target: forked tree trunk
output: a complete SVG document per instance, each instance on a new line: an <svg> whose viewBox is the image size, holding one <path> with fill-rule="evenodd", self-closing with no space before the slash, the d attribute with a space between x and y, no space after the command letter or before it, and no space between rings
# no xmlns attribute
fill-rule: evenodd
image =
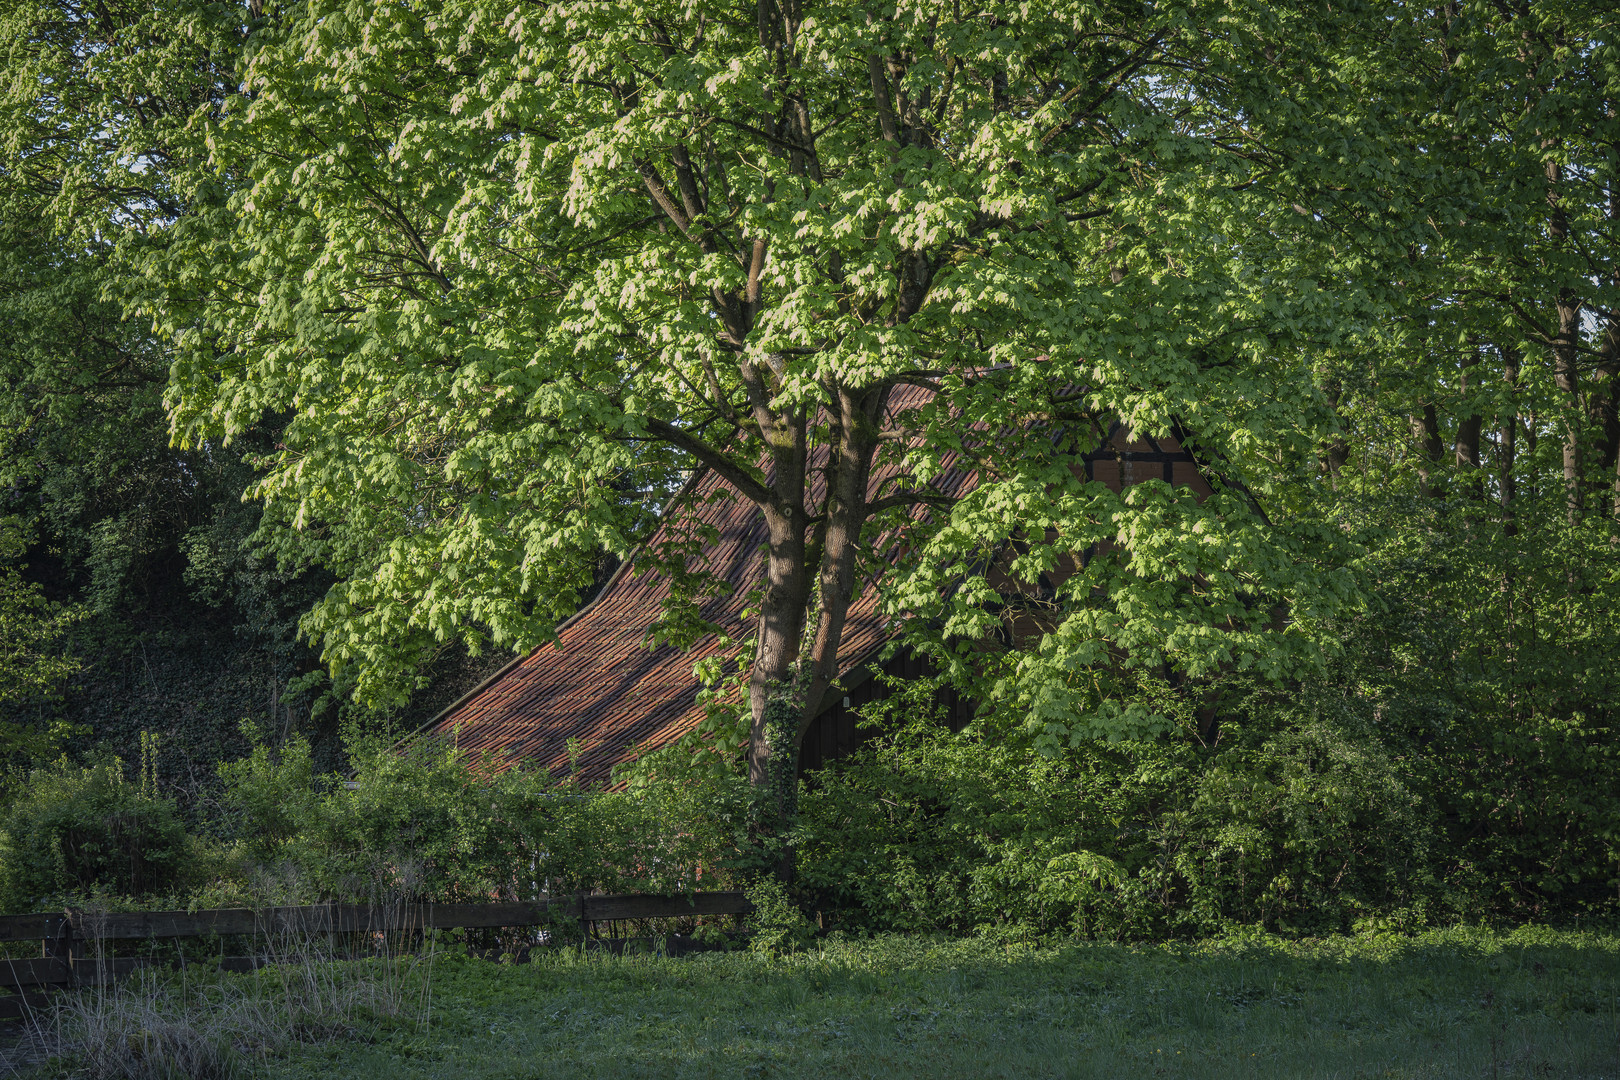
<svg viewBox="0 0 1620 1080"><path fill-rule="evenodd" d="M886 388L861 393L839 386L836 405L830 411L828 459L820 468L827 480L819 516L804 510L804 497L812 493L808 473L813 463L804 459L799 477L775 485L779 497L796 496L796 503L765 506L769 548L766 588L762 598L756 657L750 680L751 726L748 771L753 786L772 789L780 813L791 816L799 747L838 673L838 651L856 587L860 537L870 510L867 494L872 458L878 444L878 421L889 396Z"/></svg>

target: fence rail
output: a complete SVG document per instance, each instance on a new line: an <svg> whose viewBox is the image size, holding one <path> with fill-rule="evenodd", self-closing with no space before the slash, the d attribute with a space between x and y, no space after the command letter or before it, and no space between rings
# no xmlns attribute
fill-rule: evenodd
<svg viewBox="0 0 1620 1080"><path fill-rule="evenodd" d="M77 911L0 916L0 942L40 941L42 956L20 959L0 959L0 1016L17 1015L32 988L94 984L126 974L150 962L144 958L90 956L85 945L105 941L303 934L308 935L466 928L484 929L542 926L568 919L594 923L648 918L748 914L754 909L741 892L700 892L689 896L621 895L575 895L528 902L375 905L333 904L283 907L110 913ZM225 957L217 962L230 969L256 966L260 957Z"/></svg>

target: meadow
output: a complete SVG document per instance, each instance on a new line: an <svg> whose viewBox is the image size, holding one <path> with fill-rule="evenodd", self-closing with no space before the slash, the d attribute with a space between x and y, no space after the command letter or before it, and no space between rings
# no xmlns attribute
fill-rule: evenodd
<svg viewBox="0 0 1620 1080"><path fill-rule="evenodd" d="M1525 928L1506 933L1466 930L1286 941L1272 937L1148 945L942 940L900 936L828 940L797 954L710 953L682 958L554 951L530 963L490 963L445 952L417 971L431 982L431 994L392 1018L355 1026L331 1041L305 1044L249 1065L248 1074L293 1080L353 1078L736 1077L1169 1077L1620 1078L1620 936Z"/></svg>

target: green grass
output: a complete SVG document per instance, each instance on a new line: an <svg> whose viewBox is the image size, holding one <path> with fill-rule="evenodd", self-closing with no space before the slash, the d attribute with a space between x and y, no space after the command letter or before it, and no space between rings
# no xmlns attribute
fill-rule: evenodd
<svg viewBox="0 0 1620 1080"><path fill-rule="evenodd" d="M1529 929L1504 935L1459 930L1407 938L1342 938L1290 944L1273 940L1142 947L1084 943L1041 948L895 937L831 943L816 951L775 960L746 954L711 954L683 959L564 955L518 966L442 957L435 962L430 1026L396 1024L361 1041L298 1048L269 1074L280 1078L477 1078L481 1080L574 1077L924 1077L1327 1077L1620 1078L1620 938Z"/></svg>

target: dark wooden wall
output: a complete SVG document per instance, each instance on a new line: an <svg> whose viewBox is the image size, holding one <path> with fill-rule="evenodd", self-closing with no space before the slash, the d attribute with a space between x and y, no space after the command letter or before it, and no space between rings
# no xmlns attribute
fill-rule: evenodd
<svg viewBox="0 0 1620 1080"><path fill-rule="evenodd" d="M887 662L875 662L857 675L844 680L851 685L844 696L833 698L832 704L813 721L801 747L799 766L800 774L821 768L831 762L848 756L874 736L875 732L861 727L857 711L888 694L884 681L874 675L873 668L891 677L909 681L929 677L934 673L931 663L903 649ZM937 703L944 709L946 721L953 731L961 731L973 716L973 705L948 688L938 692Z"/></svg>

